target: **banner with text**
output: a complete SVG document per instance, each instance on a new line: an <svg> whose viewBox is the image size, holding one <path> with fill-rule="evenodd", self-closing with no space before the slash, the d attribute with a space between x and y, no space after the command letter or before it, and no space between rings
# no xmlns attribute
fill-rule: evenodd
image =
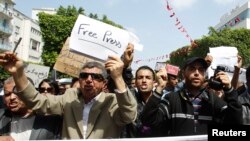
<svg viewBox="0 0 250 141"><path fill-rule="evenodd" d="M38 87L39 84L42 80L47 78L49 73L49 69L50 69L49 67L35 64L28 64L25 68L25 72L27 76L33 80L35 87Z"/></svg>

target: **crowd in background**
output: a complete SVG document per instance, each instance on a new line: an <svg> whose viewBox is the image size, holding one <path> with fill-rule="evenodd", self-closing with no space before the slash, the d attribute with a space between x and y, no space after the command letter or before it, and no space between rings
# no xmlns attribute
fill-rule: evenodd
<svg viewBox="0 0 250 141"><path fill-rule="evenodd" d="M238 63L235 67L233 77L231 80L223 68L217 67L212 78L208 78L207 69L211 64L213 60L213 56L207 56L203 58L197 57L193 57L186 60L183 67L179 70L178 74L169 73L164 67L157 71L148 66L142 66L137 69L134 75L132 73L131 64L133 60L134 46L129 44L121 58L109 55L109 59L103 65L96 62L89 62L83 65L78 78L73 78L72 83L67 85L59 84L48 79L43 79L36 89L32 83L32 80L25 75L23 68L23 61L10 52L5 52L0 54L0 65L13 76L1 82L1 87L3 96L0 102L1 107L0 114L0 139L12 140L29 139L79 139L102 138L126 138L157 137L195 135L207 134L208 125L250 125L250 65L246 70L246 75L245 82L239 81L240 69L242 66L242 58L238 55Z"/></svg>

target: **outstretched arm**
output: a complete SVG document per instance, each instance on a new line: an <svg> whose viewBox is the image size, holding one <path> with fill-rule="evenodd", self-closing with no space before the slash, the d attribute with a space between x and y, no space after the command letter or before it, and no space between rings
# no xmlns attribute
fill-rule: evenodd
<svg viewBox="0 0 250 141"><path fill-rule="evenodd" d="M130 123L136 118L137 110L137 103L134 97L126 85L122 76L122 73L124 64L122 60L118 57L113 56L109 56L108 60L105 64L105 68L109 71L110 75L114 82L116 88L115 92L118 105L117 110L115 105L114 110L114 119L116 119L115 122L119 125L124 125Z"/></svg>
<svg viewBox="0 0 250 141"><path fill-rule="evenodd" d="M238 87L238 82L239 78L240 70L242 66L242 57L238 55L238 60L237 65L234 66L234 71L233 76L231 82L231 86L232 84L233 88L237 89Z"/></svg>
<svg viewBox="0 0 250 141"><path fill-rule="evenodd" d="M28 80L25 74L24 69L24 64L22 60L17 57L15 53L9 52L5 52L0 54L0 64L7 72L11 73L15 81L16 86L17 90L17 91L21 91L25 89L26 88L28 84Z"/></svg>

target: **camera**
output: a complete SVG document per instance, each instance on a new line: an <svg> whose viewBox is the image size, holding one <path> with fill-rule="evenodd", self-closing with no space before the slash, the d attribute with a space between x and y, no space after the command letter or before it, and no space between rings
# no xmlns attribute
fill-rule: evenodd
<svg viewBox="0 0 250 141"><path fill-rule="evenodd" d="M223 66L217 66L214 72L214 76L210 78L208 83L209 87L215 90L221 90L223 87L223 82L222 84L221 80L215 79L216 78L216 74L221 71L225 71L227 69Z"/></svg>

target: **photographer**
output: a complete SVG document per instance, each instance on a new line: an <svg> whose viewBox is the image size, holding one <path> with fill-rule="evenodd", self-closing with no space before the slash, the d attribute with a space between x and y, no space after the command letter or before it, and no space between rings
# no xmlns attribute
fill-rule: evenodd
<svg viewBox="0 0 250 141"><path fill-rule="evenodd" d="M228 77L224 71L220 71L216 74L214 79L220 81L223 85L222 89L223 89L225 95L224 100L220 98L211 91L203 87L204 86L206 70L208 66L207 62L202 58L194 57L187 60L184 65L183 70L183 76L185 83L183 89L179 91L170 93L161 99L162 93L162 88L165 83L163 77L155 77L162 80L156 82L162 82L162 86L160 83L153 96L151 96L146 105L142 114L142 121L144 124L153 128L162 125L164 125L165 130L161 130L163 135L177 136L190 135L207 134L207 126L210 124L241 124L242 120L241 105L237 101L237 92L232 88L231 83Z"/></svg>

